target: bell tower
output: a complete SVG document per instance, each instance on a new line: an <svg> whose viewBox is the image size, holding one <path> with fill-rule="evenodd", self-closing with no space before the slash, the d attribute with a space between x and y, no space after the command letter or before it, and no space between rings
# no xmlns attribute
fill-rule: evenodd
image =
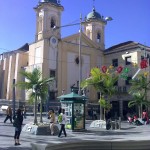
<svg viewBox="0 0 150 150"><path fill-rule="evenodd" d="M86 35L88 37L94 42L103 50L105 49L105 26L107 23L107 21L111 21L112 19L113 18L109 17L104 18L104 16L102 16L97 12L96 12L94 4L94 0L93 1L93 8L92 12L91 12L86 16L84 26L84 32Z"/></svg>
<svg viewBox="0 0 150 150"><path fill-rule="evenodd" d="M56 0L43 0L34 8L36 12L36 32L35 41L43 40L44 39L49 38L53 35L60 39L61 36L60 31L59 29L54 32L53 30L55 26L61 26L61 13L64 9L62 5Z"/></svg>
<svg viewBox="0 0 150 150"><path fill-rule="evenodd" d="M94 42L98 44L101 49L104 50L105 48L105 39L104 41L105 36L104 29L105 31L105 26L107 22L104 18L105 17L101 16L98 12L96 12L94 5L93 8L92 12L89 13L86 17L85 23L84 26L84 31L87 36Z"/></svg>

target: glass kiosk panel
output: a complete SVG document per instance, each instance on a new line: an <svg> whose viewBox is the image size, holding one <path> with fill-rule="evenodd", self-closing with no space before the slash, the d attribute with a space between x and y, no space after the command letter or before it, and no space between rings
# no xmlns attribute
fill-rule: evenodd
<svg viewBox="0 0 150 150"><path fill-rule="evenodd" d="M61 105L63 110L64 109L65 109L65 113L67 118L67 123L71 124L71 121L70 123L72 116L72 103L62 103Z"/></svg>
<svg viewBox="0 0 150 150"><path fill-rule="evenodd" d="M84 129L84 104L80 103L74 103L74 129Z"/></svg>

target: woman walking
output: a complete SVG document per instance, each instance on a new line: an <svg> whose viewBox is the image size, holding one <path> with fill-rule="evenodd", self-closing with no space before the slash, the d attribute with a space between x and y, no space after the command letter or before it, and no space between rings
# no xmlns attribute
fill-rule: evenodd
<svg viewBox="0 0 150 150"><path fill-rule="evenodd" d="M23 116L21 110L22 109L18 109L15 116L13 117L14 121L13 125L15 128L15 133L14 137L15 143L14 145L16 146L17 145L21 145L19 140L21 132L23 120Z"/></svg>
<svg viewBox="0 0 150 150"><path fill-rule="evenodd" d="M49 113L50 121L50 125L51 135L54 135L54 128L55 118L55 114L53 108L52 111L51 109Z"/></svg>

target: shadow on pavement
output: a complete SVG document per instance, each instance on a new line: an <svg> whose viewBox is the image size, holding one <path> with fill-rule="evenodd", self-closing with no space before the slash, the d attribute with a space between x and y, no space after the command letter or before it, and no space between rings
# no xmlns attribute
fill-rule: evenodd
<svg viewBox="0 0 150 150"><path fill-rule="evenodd" d="M19 147L8 147L0 148L0 150L21 150L19 149L24 150L32 150L32 148L27 147L23 147L17 146Z"/></svg>
<svg viewBox="0 0 150 150"><path fill-rule="evenodd" d="M15 136L6 135L0 134L0 136L5 137L12 137L13 138Z"/></svg>
<svg viewBox="0 0 150 150"><path fill-rule="evenodd" d="M137 127L127 127L129 128L125 127L127 128L121 128L121 130L128 130L136 128Z"/></svg>
<svg viewBox="0 0 150 150"><path fill-rule="evenodd" d="M10 124L6 123L1 125L0 126L13 126L12 123L8 123Z"/></svg>

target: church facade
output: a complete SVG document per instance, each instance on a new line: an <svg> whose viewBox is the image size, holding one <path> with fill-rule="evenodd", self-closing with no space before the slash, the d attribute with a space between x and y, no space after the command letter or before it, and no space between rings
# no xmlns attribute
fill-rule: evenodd
<svg viewBox="0 0 150 150"><path fill-rule="evenodd" d="M115 112L119 115L123 116L123 109L127 106L127 102L131 99L127 92L130 85L129 84L128 80L130 80L137 71L139 69L135 67L131 64L135 63L139 66L140 62L143 57L147 57L149 60L150 51L150 47L132 41L128 41L111 47L105 50L105 25L107 25L107 20L97 12L96 12L95 8L86 16L85 20L81 22L81 28L80 33L75 34L64 38L61 37L61 15L64 9L64 7L56 0L44 0L37 5L34 9L36 14L36 26L35 41L30 44L26 44L20 48L16 50L6 53L1 53L0 68L0 89L1 87L0 96L1 99L12 100L13 98L13 89L12 87L14 79L17 84L18 81L25 80L19 75L20 70L24 70L31 71L36 67L40 68L42 72L42 77L55 77L55 82L50 86L49 91L49 100L56 100L62 93L66 94L71 92L72 89L78 89L80 82L84 79L88 78L90 73L91 68L96 67L100 68L104 65L108 66L112 64L116 68L119 66L128 67L130 70L129 75L127 80L118 79L119 80L116 86L118 93L112 99L113 108ZM98 101L99 95L94 89L90 88L84 92L89 99L87 103L96 103L96 105ZM15 96L16 100L24 102L27 101L26 92L16 87L15 90ZM149 66L147 69L149 72Z"/></svg>

